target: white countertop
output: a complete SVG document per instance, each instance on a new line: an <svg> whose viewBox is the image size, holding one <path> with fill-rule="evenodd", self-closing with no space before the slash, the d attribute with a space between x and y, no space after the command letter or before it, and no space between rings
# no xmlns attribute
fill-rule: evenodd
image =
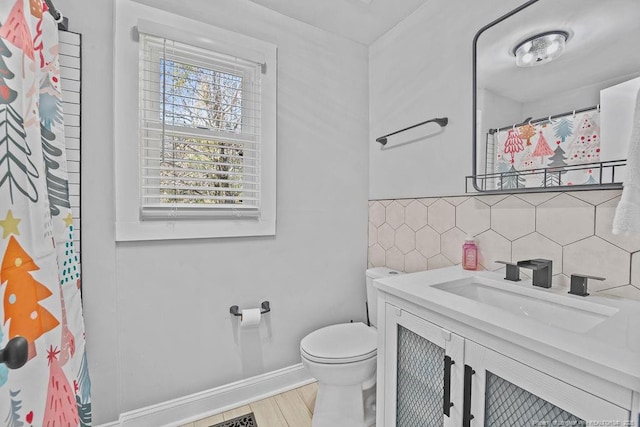
<svg viewBox="0 0 640 427"><path fill-rule="evenodd" d="M581 370L632 390L640 391L640 302L616 297L591 295L584 297L567 294L566 287L555 285L548 289L533 286L530 279L518 282L504 281L504 273L464 270L459 266L388 277L376 280L375 285L380 291L408 301L468 326L502 338L508 337L511 342L527 349L542 352L548 357L568 363ZM616 308L617 312L586 332L574 332L520 315L433 287L442 283L475 276L497 280L509 290L522 290L527 293L541 292L546 300L572 303L571 298L584 309L593 304Z"/></svg>

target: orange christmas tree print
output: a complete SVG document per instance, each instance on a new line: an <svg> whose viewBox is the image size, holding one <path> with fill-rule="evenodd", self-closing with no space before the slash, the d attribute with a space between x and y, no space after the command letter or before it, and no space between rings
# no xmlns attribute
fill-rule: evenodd
<svg viewBox="0 0 640 427"><path fill-rule="evenodd" d="M518 128L519 133L519 137L523 140L526 140L526 146L528 146L532 145L531 142L531 138L536 135L536 131L534 126L530 124L527 124L522 126Z"/></svg>
<svg viewBox="0 0 640 427"><path fill-rule="evenodd" d="M10 236L0 271L0 283L7 286L4 293L4 324L10 321L9 332L9 339L18 336L24 337L29 343L29 360L36 356L35 340L44 334L59 325L59 321L48 311L38 303L52 295L51 291L45 286L37 281L29 273L40 269L17 241L14 236Z"/></svg>

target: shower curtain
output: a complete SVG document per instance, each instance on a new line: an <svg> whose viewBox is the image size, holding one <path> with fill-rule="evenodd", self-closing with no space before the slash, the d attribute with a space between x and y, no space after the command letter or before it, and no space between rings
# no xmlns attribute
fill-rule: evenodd
<svg viewBox="0 0 640 427"><path fill-rule="evenodd" d="M73 218L69 200L60 74L57 26L42 0L8 0L0 2L0 290L2 300L0 311L0 347L4 348L10 339L20 335L28 340L28 362L17 370L8 370L4 364L0 365L0 422L9 427L32 426L86 426L91 424L90 381L87 368L80 288L79 259L73 244Z"/></svg>

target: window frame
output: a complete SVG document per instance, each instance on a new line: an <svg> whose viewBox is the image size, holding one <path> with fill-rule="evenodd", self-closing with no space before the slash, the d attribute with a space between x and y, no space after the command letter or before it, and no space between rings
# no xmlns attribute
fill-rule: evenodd
<svg viewBox="0 0 640 427"><path fill-rule="evenodd" d="M276 113L277 47L273 44L150 7L130 2L126 2L116 8L116 46L114 62L115 86L114 92L115 120L114 126L115 152L115 217L116 241L157 240L275 235L276 225ZM132 105L139 111L138 95L140 78L139 74L137 33L131 29L226 55L239 57L255 63L265 64L261 79L261 152L259 157L261 198L259 216L251 218L232 215L213 215L205 219L199 215L192 218L162 218L151 220L142 220L140 213L141 203L141 170L139 142L140 134L138 114L131 114Z"/></svg>

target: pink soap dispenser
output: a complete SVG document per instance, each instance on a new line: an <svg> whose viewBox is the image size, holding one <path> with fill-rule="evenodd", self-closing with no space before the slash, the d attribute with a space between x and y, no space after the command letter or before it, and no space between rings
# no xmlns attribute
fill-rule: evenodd
<svg viewBox="0 0 640 427"><path fill-rule="evenodd" d="M463 246L463 250L462 265L465 270L477 270L477 247L474 239L471 235L467 235L465 242Z"/></svg>

